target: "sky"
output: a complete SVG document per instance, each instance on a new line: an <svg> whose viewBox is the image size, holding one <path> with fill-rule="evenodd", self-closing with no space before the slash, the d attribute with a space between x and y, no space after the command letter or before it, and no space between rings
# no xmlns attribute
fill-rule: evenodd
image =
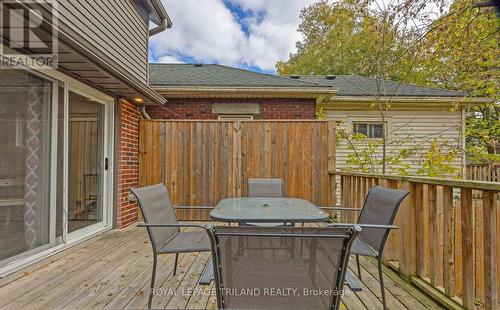
<svg viewBox="0 0 500 310"><path fill-rule="evenodd" d="M162 0L173 23L173 27L151 38L150 47L150 62L180 63L214 63L226 65L268 73L275 73L275 63L280 60L287 60L290 53L295 51L295 43L301 39L301 35L297 32L300 10L317 0Z"/></svg>

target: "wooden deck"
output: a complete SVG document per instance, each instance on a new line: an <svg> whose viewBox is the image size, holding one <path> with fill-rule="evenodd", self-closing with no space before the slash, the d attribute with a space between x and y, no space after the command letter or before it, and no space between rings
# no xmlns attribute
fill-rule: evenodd
<svg viewBox="0 0 500 310"><path fill-rule="evenodd" d="M0 279L0 309L60 309L145 308L147 301L147 294L151 272L151 250L147 235L144 229L132 227L122 230L112 230L15 273ZM162 288L164 293L154 297L154 307L161 308L211 309L216 308L215 296L211 292L211 287L197 286L198 278L209 258L209 253L180 254L177 276L172 275L174 255L160 256L156 283L156 288ZM403 280L390 270L386 270L385 278L388 304L390 309L438 309L437 305L414 287ZM362 259L362 279L364 284L363 291L354 293L350 292L343 299L342 309L382 309L376 266L372 260Z"/></svg>

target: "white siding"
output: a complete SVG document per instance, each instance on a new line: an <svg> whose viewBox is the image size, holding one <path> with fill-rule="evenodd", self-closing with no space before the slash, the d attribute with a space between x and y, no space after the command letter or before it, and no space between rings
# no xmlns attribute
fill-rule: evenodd
<svg viewBox="0 0 500 310"><path fill-rule="evenodd" d="M405 110L401 109L391 108L387 116L388 134L388 154L393 154L402 149L416 145L420 146L419 155L410 157L403 161L410 166L409 171L414 173L421 167L423 155L428 151L432 140L435 139L440 143L446 143L458 148L459 152L454 162L455 166L460 170L462 165L462 118L460 109L452 113L449 108L433 108ZM361 121L380 121L380 113L375 110L358 110L338 109L332 108L324 111L328 120L341 121L340 127L347 131L352 132L352 122ZM344 140L338 144L336 156L336 168L339 169L347 168L348 154L353 153L348 148L348 143ZM409 139L409 141L400 142L403 139ZM382 154L381 147L378 152Z"/></svg>

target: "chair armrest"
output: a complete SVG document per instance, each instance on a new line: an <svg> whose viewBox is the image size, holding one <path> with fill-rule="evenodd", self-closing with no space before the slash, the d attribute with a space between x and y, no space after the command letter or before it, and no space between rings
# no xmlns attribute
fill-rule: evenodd
<svg viewBox="0 0 500 310"><path fill-rule="evenodd" d="M209 206L174 206L174 209L213 209L213 207ZM128 201L131 202L137 202L137 199L134 194L130 193L129 192Z"/></svg>
<svg viewBox="0 0 500 310"><path fill-rule="evenodd" d="M399 229L399 227L394 225L387 225L367 224L357 224L339 223L332 223L334 224L329 224L325 226L328 227L351 227L352 225L356 225L362 227L360 228L365 228L384 229Z"/></svg>
<svg viewBox="0 0 500 310"><path fill-rule="evenodd" d="M194 228L201 228L207 230L211 230L213 226L212 225L207 223L189 224L152 224L142 223L137 225L137 227L157 228L162 227L176 227L180 228L184 227L189 228L189 227Z"/></svg>
<svg viewBox="0 0 500 310"><path fill-rule="evenodd" d="M321 209L329 210L340 211L349 211L360 212L363 210L359 208L351 208L339 207L335 206L337 207L321 207Z"/></svg>
<svg viewBox="0 0 500 310"><path fill-rule="evenodd" d="M208 206L174 206L174 209L207 209L211 210L215 208L214 207Z"/></svg>

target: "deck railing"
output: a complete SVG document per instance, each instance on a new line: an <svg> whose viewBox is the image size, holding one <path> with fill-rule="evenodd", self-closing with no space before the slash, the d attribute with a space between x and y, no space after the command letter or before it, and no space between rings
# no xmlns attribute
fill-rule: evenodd
<svg viewBox="0 0 500 310"><path fill-rule="evenodd" d="M340 200L342 207L353 208L362 208L366 194L373 185L378 185L409 190L410 194L401 207L394 223L401 228L392 232L384 252L384 261L409 279L416 285L425 290L450 308L460 306L470 310L476 307L491 309L498 309L498 291L499 249L497 243L500 238L500 231L497 226L500 221L499 201L500 183L416 177L395 176L337 172L332 172L331 177L336 178L340 188ZM358 217L351 212L343 212L339 218L344 222L354 222Z"/></svg>

